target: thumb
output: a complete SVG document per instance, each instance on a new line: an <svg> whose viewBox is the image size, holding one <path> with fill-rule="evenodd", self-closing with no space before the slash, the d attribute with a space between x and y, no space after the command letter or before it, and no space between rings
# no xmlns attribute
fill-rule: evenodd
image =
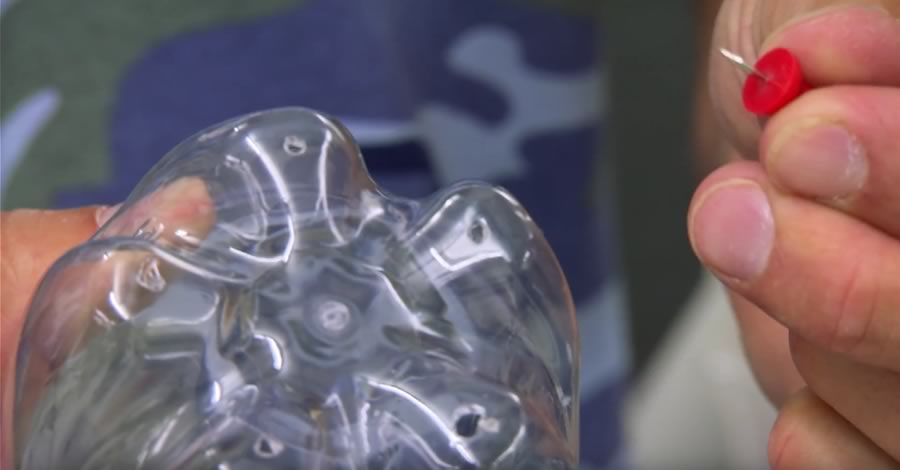
<svg viewBox="0 0 900 470"><path fill-rule="evenodd" d="M58 211L34 210L19 210L0 213L0 398L0 420L5 431L11 418L15 357L25 313L33 293L44 274L54 262L69 250L87 240L98 228L99 217L105 216L105 207L92 206ZM11 464L11 439L3 438L2 467Z"/></svg>
<svg viewBox="0 0 900 470"><path fill-rule="evenodd" d="M15 411L26 416L52 373L85 336L102 299L108 299L110 290L120 289L122 296L116 299L131 308L139 309L142 302L150 299L133 286L137 281L134 272L149 256L147 251L136 249L113 250L96 259L91 251L76 263L57 272L49 288L65 295L54 296L32 306L31 299L50 268L69 251L86 242L103 226L101 238L118 236L152 238L154 243L190 249L205 238L216 222L214 202L203 179L187 176L160 186L148 194L133 195L121 209L96 206L63 211L19 211L1 214L0 229L2 236L0 255L3 295L0 299L2 353L0 418L3 440L3 463L12 466L12 425L16 356L27 315L35 315L28 334L32 352L28 368L33 387L26 387ZM157 267L164 275L169 273L170 266L164 263Z"/></svg>
<svg viewBox="0 0 900 470"><path fill-rule="evenodd" d="M19 210L0 213L0 285L0 331L3 336L2 355L4 359L9 355L8 349L12 344L11 338L21 325L22 317L32 294L38 283L51 264L73 247L87 240L97 229L106 208L100 205L81 208L57 211L35 210Z"/></svg>
<svg viewBox="0 0 900 470"><path fill-rule="evenodd" d="M741 94L746 75L719 54L719 49L724 48L736 53L752 64L769 50L780 47L786 48L796 55L805 76L813 87L845 85L900 86L900 4L895 0L799 0L788 2L776 0L726 0L720 12L713 37L709 71L710 88L714 107L730 141L747 158L757 158L757 144L764 122L744 109Z"/></svg>

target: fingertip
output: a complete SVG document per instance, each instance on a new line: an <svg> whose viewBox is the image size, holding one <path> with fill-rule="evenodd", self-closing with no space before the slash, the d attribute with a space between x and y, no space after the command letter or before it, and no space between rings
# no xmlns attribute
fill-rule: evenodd
<svg viewBox="0 0 900 470"><path fill-rule="evenodd" d="M900 85L900 35L900 2L877 2L865 4L845 4L835 5L794 16L767 36L760 46L760 56L775 48L786 48L796 56L807 79L812 86L824 86L838 84Z"/></svg>
<svg viewBox="0 0 900 470"><path fill-rule="evenodd" d="M761 161L774 186L788 193L802 196L851 215L892 235L900 235L900 220L897 216L900 205L896 198L900 164L895 157L900 151L900 141L896 137L900 128L900 89L888 87L855 86L850 85L821 88L805 95L772 119L765 129L760 139Z"/></svg>
<svg viewBox="0 0 900 470"><path fill-rule="evenodd" d="M767 177L764 169L758 162L744 161L737 161L723 166L711 172L698 186L694 193L688 212L688 219L691 220L696 209L703 201L712 189L726 183L731 180L744 180L754 182L761 186L765 186Z"/></svg>
<svg viewBox="0 0 900 470"><path fill-rule="evenodd" d="M764 188L755 181L742 178L733 178L712 187L700 197L690 217L691 240L697 254L703 263L729 283L749 283L763 274L767 267L775 241L775 225L770 202Z"/></svg>
<svg viewBox="0 0 900 470"><path fill-rule="evenodd" d="M780 186L800 195L827 200L844 200L853 197L863 189L868 178L869 171L865 148L858 137L852 133L846 125L826 119L814 118L806 121L799 121L793 125L778 129L770 144L766 147L764 164L773 178Z"/></svg>
<svg viewBox="0 0 900 470"><path fill-rule="evenodd" d="M700 184L695 191L687 211L686 222L689 240L693 251L704 264L709 262L705 248L706 238L706 231L702 225L707 221L698 219L698 214L713 193L720 189L735 186L744 186L755 183L762 187L765 180L765 172L757 162L743 161L737 161L723 166L710 173Z"/></svg>
<svg viewBox="0 0 900 470"><path fill-rule="evenodd" d="M121 209L122 205L121 203L113 206L102 206L98 207L95 213L95 218L96 224L98 228L103 226Z"/></svg>

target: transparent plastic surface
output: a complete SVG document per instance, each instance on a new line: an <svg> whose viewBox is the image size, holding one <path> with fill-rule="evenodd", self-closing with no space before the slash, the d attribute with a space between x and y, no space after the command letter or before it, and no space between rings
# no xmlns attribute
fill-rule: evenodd
<svg viewBox="0 0 900 470"><path fill-rule="evenodd" d="M515 200L503 190L479 183L462 183L420 202L391 196L373 184L351 135L336 121L302 108L284 108L241 117L200 132L175 148L151 171L120 210L90 240L55 263L33 299L18 355L15 418L15 453L19 468L152 469L576 469L578 462L578 338L574 309L563 273L539 229Z"/></svg>

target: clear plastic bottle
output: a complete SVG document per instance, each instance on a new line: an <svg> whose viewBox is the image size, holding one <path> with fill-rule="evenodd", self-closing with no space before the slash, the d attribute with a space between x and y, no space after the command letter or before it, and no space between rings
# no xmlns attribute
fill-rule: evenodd
<svg viewBox="0 0 900 470"><path fill-rule="evenodd" d="M202 131L175 148L147 176L117 213L86 243L57 261L42 283L29 311L18 355L14 422L15 458L19 469L81 468L86 469L576 469L578 462L578 336L573 304L564 275L538 227L508 192L480 183L461 183L420 202L387 195L372 182L350 134L335 120L303 108L284 108L243 116Z"/></svg>

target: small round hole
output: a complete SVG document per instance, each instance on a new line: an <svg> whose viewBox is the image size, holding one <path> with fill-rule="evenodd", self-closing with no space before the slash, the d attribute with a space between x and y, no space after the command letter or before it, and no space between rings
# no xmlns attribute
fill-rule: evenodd
<svg viewBox="0 0 900 470"><path fill-rule="evenodd" d="M469 413L459 417L456 422L456 433L463 437L471 437L475 435L478 428L478 425L481 418L481 414Z"/></svg>
<svg viewBox="0 0 900 470"><path fill-rule="evenodd" d="M254 450L257 455L263 458L272 458L280 454L283 450L283 445L278 441L270 439L266 437L260 437L256 442L254 446Z"/></svg>
<svg viewBox="0 0 900 470"><path fill-rule="evenodd" d="M328 331L334 333L340 333L345 329L352 319L352 314L349 307L345 304L338 301L330 300L322 303L319 307L319 323Z"/></svg>
<svg viewBox="0 0 900 470"><path fill-rule="evenodd" d="M272 450L271 445L268 440L262 439L264 440L261 440L258 448L260 453L270 455L272 454Z"/></svg>
<svg viewBox="0 0 900 470"><path fill-rule="evenodd" d="M294 135L286 136L283 143L283 148L286 153L293 156L297 156L301 155L305 153L307 149L307 144L305 140L299 137Z"/></svg>
<svg viewBox="0 0 900 470"><path fill-rule="evenodd" d="M485 235L485 229L483 221L479 220L475 220L469 228L468 233L469 238L475 243L477 244L481 243L484 239Z"/></svg>

